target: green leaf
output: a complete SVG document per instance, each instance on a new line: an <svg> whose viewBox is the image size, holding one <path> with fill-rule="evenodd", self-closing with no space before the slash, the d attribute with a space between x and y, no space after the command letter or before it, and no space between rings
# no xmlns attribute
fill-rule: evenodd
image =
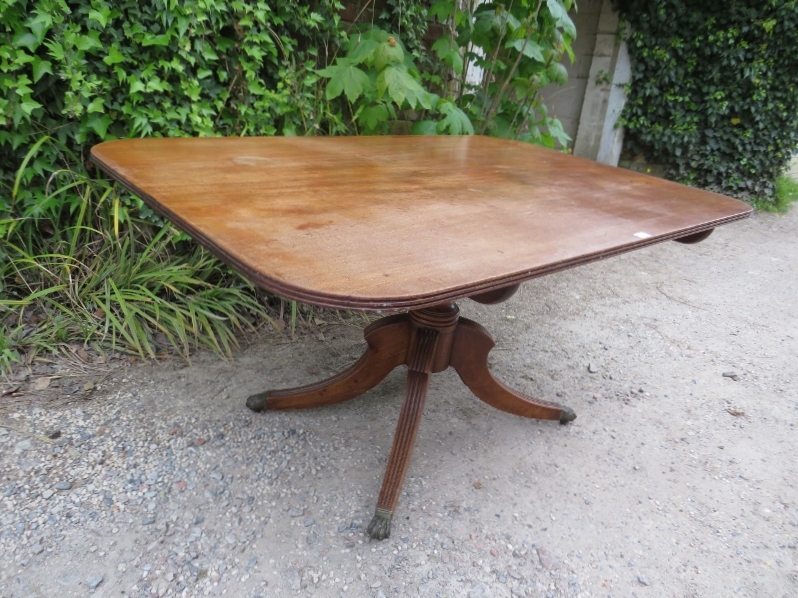
<svg viewBox="0 0 798 598"><path fill-rule="evenodd" d="M428 17L435 17L442 23L455 14L455 4L454 0L441 0L432 4L428 12Z"/></svg>
<svg viewBox="0 0 798 598"><path fill-rule="evenodd" d="M404 69L403 65L400 67L389 65L383 70L379 74L376 81L376 85L378 92L381 96L387 91L391 99L399 106L401 106L406 99L411 108L415 109L418 104L427 109L430 109L430 96L412 76Z"/></svg>
<svg viewBox="0 0 798 598"><path fill-rule="evenodd" d="M431 50L436 53L439 59L443 59L449 52L454 44L450 38L446 36L442 36L432 46Z"/></svg>
<svg viewBox="0 0 798 598"><path fill-rule="evenodd" d="M553 63L547 70L547 75L550 80L555 83L559 85L563 85L567 82L568 78L568 74L567 70L563 64L559 63Z"/></svg>
<svg viewBox="0 0 798 598"><path fill-rule="evenodd" d="M438 135L438 123L434 121L426 120L415 122L411 130L411 134L416 135Z"/></svg>
<svg viewBox="0 0 798 598"><path fill-rule="evenodd" d="M373 131L377 129L379 125L387 121L388 119L388 110L384 104L379 104L365 107L360 113L358 117L358 121L363 123L369 131Z"/></svg>
<svg viewBox="0 0 798 598"><path fill-rule="evenodd" d="M77 35L74 39L74 44L77 49L83 52L87 51L91 49L100 45L96 39L92 36L88 35Z"/></svg>
<svg viewBox="0 0 798 598"><path fill-rule="evenodd" d="M374 53L380 44L378 41L370 38L360 38L354 47L347 53L346 57L352 64L359 64L365 62L371 64L374 58Z"/></svg>
<svg viewBox="0 0 798 598"><path fill-rule="evenodd" d="M523 55L542 63L546 61L543 55L541 46L531 39L527 40L523 39L516 39L508 42L504 47L512 47L519 52L523 52Z"/></svg>
<svg viewBox="0 0 798 598"><path fill-rule="evenodd" d="M339 59L338 64L333 66L328 67L317 72L319 75L330 79L326 87L325 93L325 97L329 100L333 99L344 93L349 101L353 102L364 93L364 88L371 84L369 77L363 70L345 60Z"/></svg>
<svg viewBox="0 0 798 598"><path fill-rule="evenodd" d="M43 106L39 103L31 99L27 99L20 103L20 108L26 115L30 116L33 110L34 110Z"/></svg>
<svg viewBox="0 0 798 598"><path fill-rule="evenodd" d="M98 115L93 116L85 121L85 125L94 131L100 138L105 138L108 126L113 122L108 115Z"/></svg>
<svg viewBox="0 0 798 598"><path fill-rule="evenodd" d="M576 37L576 29L568 14L567 10L561 0L546 0L546 4L549 11L557 26L562 28L565 33L571 36L571 40Z"/></svg>
<svg viewBox="0 0 798 598"><path fill-rule="evenodd" d="M101 10L91 9L88 14L88 19L97 21L103 29L106 27L108 18L110 14L110 9L107 7L101 7Z"/></svg>
<svg viewBox="0 0 798 598"><path fill-rule="evenodd" d="M464 65L463 60L460 54L457 50L453 49L444 57L445 62L451 66L454 72L458 75L462 73Z"/></svg>
<svg viewBox="0 0 798 598"><path fill-rule="evenodd" d="M12 39L12 46L17 47L27 47L32 52L36 50L40 44L40 42L33 33L26 31L21 31Z"/></svg>
<svg viewBox="0 0 798 598"><path fill-rule="evenodd" d="M35 56L32 65L33 71L33 83L37 82L43 76L47 73L52 75L53 74L51 62L43 60Z"/></svg>
<svg viewBox="0 0 798 598"><path fill-rule="evenodd" d="M87 107L86 112L89 113L104 112L104 98L98 96L91 101Z"/></svg>
<svg viewBox="0 0 798 598"><path fill-rule="evenodd" d="M386 42L379 44L374 52L374 65L378 70L382 70L388 65L395 65L403 62L404 57L404 53L402 49L392 36Z"/></svg>
<svg viewBox="0 0 798 598"><path fill-rule="evenodd" d="M103 60L104 63L110 66L125 61L125 58L116 46L111 46L109 50L108 54Z"/></svg>
<svg viewBox="0 0 798 598"><path fill-rule="evenodd" d="M442 133L445 132L452 135L474 135L474 128L468 116L458 107L452 102L448 100L441 100L438 105L438 111L445 116L438 124L438 131Z"/></svg>
<svg viewBox="0 0 798 598"><path fill-rule="evenodd" d="M137 92L144 91L145 89L145 84L140 80L134 78L130 84L130 88L129 92L131 95Z"/></svg>
<svg viewBox="0 0 798 598"><path fill-rule="evenodd" d="M146 35L142 41L142 46L168 46L170 42L172 37L168 32L164 34L156 35Z"/></svg>

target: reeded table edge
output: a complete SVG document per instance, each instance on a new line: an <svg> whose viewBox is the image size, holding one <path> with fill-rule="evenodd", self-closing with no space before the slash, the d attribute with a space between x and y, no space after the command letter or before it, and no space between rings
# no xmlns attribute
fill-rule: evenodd
<svg viewBox="0 0 798 598"><path fill-rule="evenodd" d="M386 297L377 299L352 295L341 295L308 289L277 280L249 267L234 256L222 250L198 230L135 185L118 174L95 155L92 147L91 160L112 178L145 201L152 209L176 225L222 261L258 286L283 297L326 308L383 311L419 309L454 301L478 294L521 283L535 278L593 262L641 248L713 229L719 226L748 218L753 211L751 207L746 211L671 233L639 240L613 249L582 255L576 258L553 263L543 267L526 270L490 280L416 297Z"/></svg>

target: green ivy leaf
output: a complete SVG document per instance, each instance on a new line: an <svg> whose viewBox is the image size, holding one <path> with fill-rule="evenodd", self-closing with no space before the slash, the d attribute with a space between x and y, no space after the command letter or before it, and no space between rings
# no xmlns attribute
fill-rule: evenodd
<svg viewBox="0 0 798 598"><path fill-rule="evenodd" d="M108 115L102 114L104 115L95 115L85 121L85 125L96 133L100 138L105 138L108 126L113 122Z"/></svg>
<svg viewBox="0 0 798 598"><path fill-rule="evenodd" d="M27 47L32 52L36 50L40 44L40 42L33 33L27 31L23 31L14 36L11 44L16 47Z"/></svg>
<svg viewBox="0 0 798 598"><path fill-rule="evenodd" d="M90 10L88 14L89 19L97 21L103 29L106 27L108 18L110 14L110 8L104 6L99 9L101 10L94 9Z"/></svg>
<svg viewBox="0 0 798 598"><path fill-rule="evenodd" d="M43 60L35 56L32 64L33 74L33 83L37 82L45 74L53 74L51 62Z"/></svg>
<svg viewBox="0 0 798 598"><path fill-rule="evenodd" d="M164 34L156 35L146 35L142 41L142 46L148 47L149 46L168 46L170 42L172 37L168 32Z"/></svg>
<svg viewBox="0 0 798 598"><path fill-rule="evenodd" d="M131 95L135 93L140 92L145 90L145 84L140 80L136 78L133 78L130 84L129 92Z"/></svg>
<svg viewBox="0 0 798 598"><path fill-rule="evenodd" d="M108 54L103 60L104 63L110 66L125 61L125 58L116 46L111 46L109 50Z"/></svg>
<svg viewBox="0 0 798 598"><path fill-rule="evenodd" d="M20 103L20 109L29 117L34 110L42 107L42 104L31 99L26 99Z"/></svg>
<svg viewBox="0 0 798 598"><path fill-rule="evenodd" d="M104 112L104 98L98 96L93 99L89 104L86 109L87 113Z"/></svg>

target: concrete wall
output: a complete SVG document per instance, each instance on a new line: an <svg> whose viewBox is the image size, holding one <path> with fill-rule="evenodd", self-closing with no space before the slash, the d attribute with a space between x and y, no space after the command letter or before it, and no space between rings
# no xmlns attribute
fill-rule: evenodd
<svg viewBox="0 0 798 598"><path fill-rule="evenodd" d="M550 115L555 116L562 122L564 130L572 139L569 147L573 148L573 141L576 137L596 42L597 29L603 0L580 0L577 13L572 13L571 17L576 27L577 37L573 45L575 59L573 65L566 57L563 62L568 72L568 82L563 86L551 85L543 89L541 93Z"/></svg>
<svg viewBox="0 0 798 598"><path fill-rule="evenodd" d="M573 139L569 145L574 154L617 166L622 147L623 130L615 126L625 101L624 84L628 82L630 74L629 56L619 34L619 17L612 9L612 0L583 0L579 5L579 11L571 15L578 34L573 47L575 56L574 64L565 63L570 79L565 87L549 86L543 90L542 95L551 115L556 116L562 121L565 132Z"/></svg>

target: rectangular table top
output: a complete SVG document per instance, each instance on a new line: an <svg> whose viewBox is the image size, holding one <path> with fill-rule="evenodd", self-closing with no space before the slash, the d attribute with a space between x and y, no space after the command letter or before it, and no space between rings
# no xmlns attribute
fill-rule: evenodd
<svg viewBox="0 0 798 598"><path fill-rule="evenodd" d="M354 309L419 308L470 296L655 243L704 231L748 216L752 208L738 200L515 141L480 136L458 137L372 137L156 138L109 141L92 148L92 159L109 174L253 282L282 296L321 306Z"/></svg>

